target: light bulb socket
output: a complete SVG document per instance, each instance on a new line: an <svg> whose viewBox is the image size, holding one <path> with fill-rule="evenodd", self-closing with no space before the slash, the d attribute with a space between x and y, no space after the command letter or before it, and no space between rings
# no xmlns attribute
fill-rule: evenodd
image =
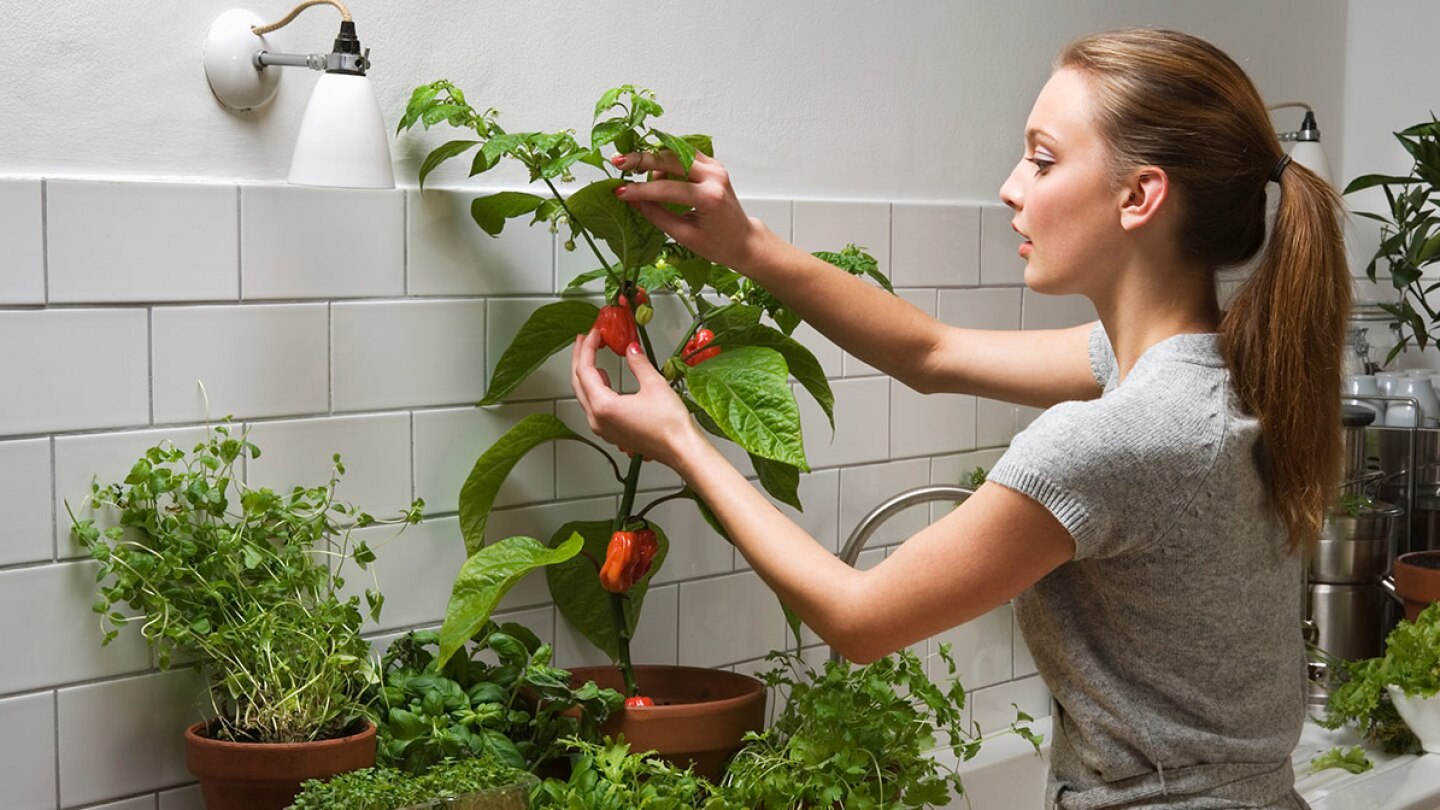
<svg viewBox="0 0 1440 810"><path fill-rule="evenodd" d="M342 21L339 33L336 38L331 53L327 56L325 72L349 75L364 75L369 66L368 53L363 54L353 21Z"/></svg>

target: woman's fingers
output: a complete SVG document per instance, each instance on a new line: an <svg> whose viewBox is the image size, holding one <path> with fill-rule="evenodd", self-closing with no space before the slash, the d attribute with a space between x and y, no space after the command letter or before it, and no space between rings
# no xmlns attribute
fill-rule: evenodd
<svg viewBox="0 0 1440 810"><path fill-rule="evenodd" d="M675 154L667 150L658 153L644 152L615 155L611 160L612 164L618 168L631 173L660 171L669 175L682 176L686 174L684 168Z"/></svg>
<svg viewBox="0 0 1440 810"><path fill-rule="evenodd" d="M688 181L666 180L652 180L652 181L622 185L616 188L616 196L627 202L662 202L694 207L706 200L702 186Z"/></svg>

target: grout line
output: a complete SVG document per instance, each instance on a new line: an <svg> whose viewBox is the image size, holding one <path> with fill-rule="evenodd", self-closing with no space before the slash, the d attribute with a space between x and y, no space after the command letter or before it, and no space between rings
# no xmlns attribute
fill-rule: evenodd
<svg viewBox="0 0 1440 810"><path fill-rule="evenodd" d="M409 244L410 246L410 194L402 190L400 194L402 201L402 226L401 230L402 252L402 263L403 293L406 298L411 296L411 282Z"/></svg>
<svg viewBox="0 0 1440 810"><path fill-rule="evenodd" d="M243 286L244 277L243 272L243 261L244 257L243 240L242 212L243 200L241 187L237 183L235 187L236 199L236 251L237 301L243 301L245 296Z"/></svg>
<svg viewBox="0 0 1440 810"><path fill-rule="evenodd" d="M52 562L58 562L59 540L59 523L57 515L59 503L58 490L58 472L56 466L55 440L52 435L48 440L48 445L50 461L50 469L51 507L50 514L51 520Z"/></svg>
<svg viewBox="0 0 1440 810"><path fill-rule="evenodd" d="M327 415L335 415L334 397L335 364L334 355L334 322L333 301L326 301L327 323Z"/></svg>
<svg viewBox="0 0 1440 810"><path fill-rule="evenodd" d="M153 308L148 307L145 309L147 322L147 342L148 416L148 424L152 427L155 423L155 373L154 350L155 343L154 332L154 315Z"/></svg>
<svg viewBox="0 0 1440 810"><path fill-rule="evenodd" d="M48 189L48 180L43 178L40 183L41 199L41 225L42 259L42 298L45 305L49 305L50 297L49 256Z"/></svg>
<svg viewBox="0 0 1440 810"><path fill-rule="evenodd" d="M60 764L61 760L60 743L60 721L58 707L59 700L58 689L50 690L52 705L52 713L54 724L54 736L55 770L54 774L55 782L55 793L58 808L61 796L61 783Z"/></svg>

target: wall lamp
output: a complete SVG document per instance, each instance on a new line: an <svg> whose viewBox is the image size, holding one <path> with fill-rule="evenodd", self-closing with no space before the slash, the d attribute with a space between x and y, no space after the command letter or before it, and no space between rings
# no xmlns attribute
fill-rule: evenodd
<svg viewBox="0 0 1440 810"><path fill-rule="evenodd" d="M268 25L248 10L233 9L222 14L211 24L202 55L206 77L215 96L227 108L242 112L261 107L273 98L279 81L279 67L304 67L323 72L313 91L300 124L288 180L296 185L362 188L395 188L386 127L366 72L371 66L368 49L362 51L349 10L338 0L306 0L281 19ZM343 21L330 53L291 54L270 52L264 35L291 23L300 12L314 5L331 5L341 12Z"/></svg>
<svg viewBox="0 0 1440 810"><path fill-rule="evenodd" d="M1304 109L1305 113L1299 130L1277 133L1278 139L1283 143L1293 143L1288 152L1294 162L1305 166L1323 179L1333 187L1334 181L1329 160L1320 142L1320 134L1312 108L1306 102L1283 102L1267 106L1268 111L1290 108Z"/></svg>

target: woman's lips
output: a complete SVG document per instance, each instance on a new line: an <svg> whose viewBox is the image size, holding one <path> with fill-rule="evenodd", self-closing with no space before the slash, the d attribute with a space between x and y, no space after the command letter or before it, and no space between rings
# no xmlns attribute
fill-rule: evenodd
<svg viewBox="0 0 1440 810"><path fill-rule="evenodd" d="M1033 243L1026 239L1019 247L1018 252L1021 257L1027 259L1033 250Z"/></svg>

